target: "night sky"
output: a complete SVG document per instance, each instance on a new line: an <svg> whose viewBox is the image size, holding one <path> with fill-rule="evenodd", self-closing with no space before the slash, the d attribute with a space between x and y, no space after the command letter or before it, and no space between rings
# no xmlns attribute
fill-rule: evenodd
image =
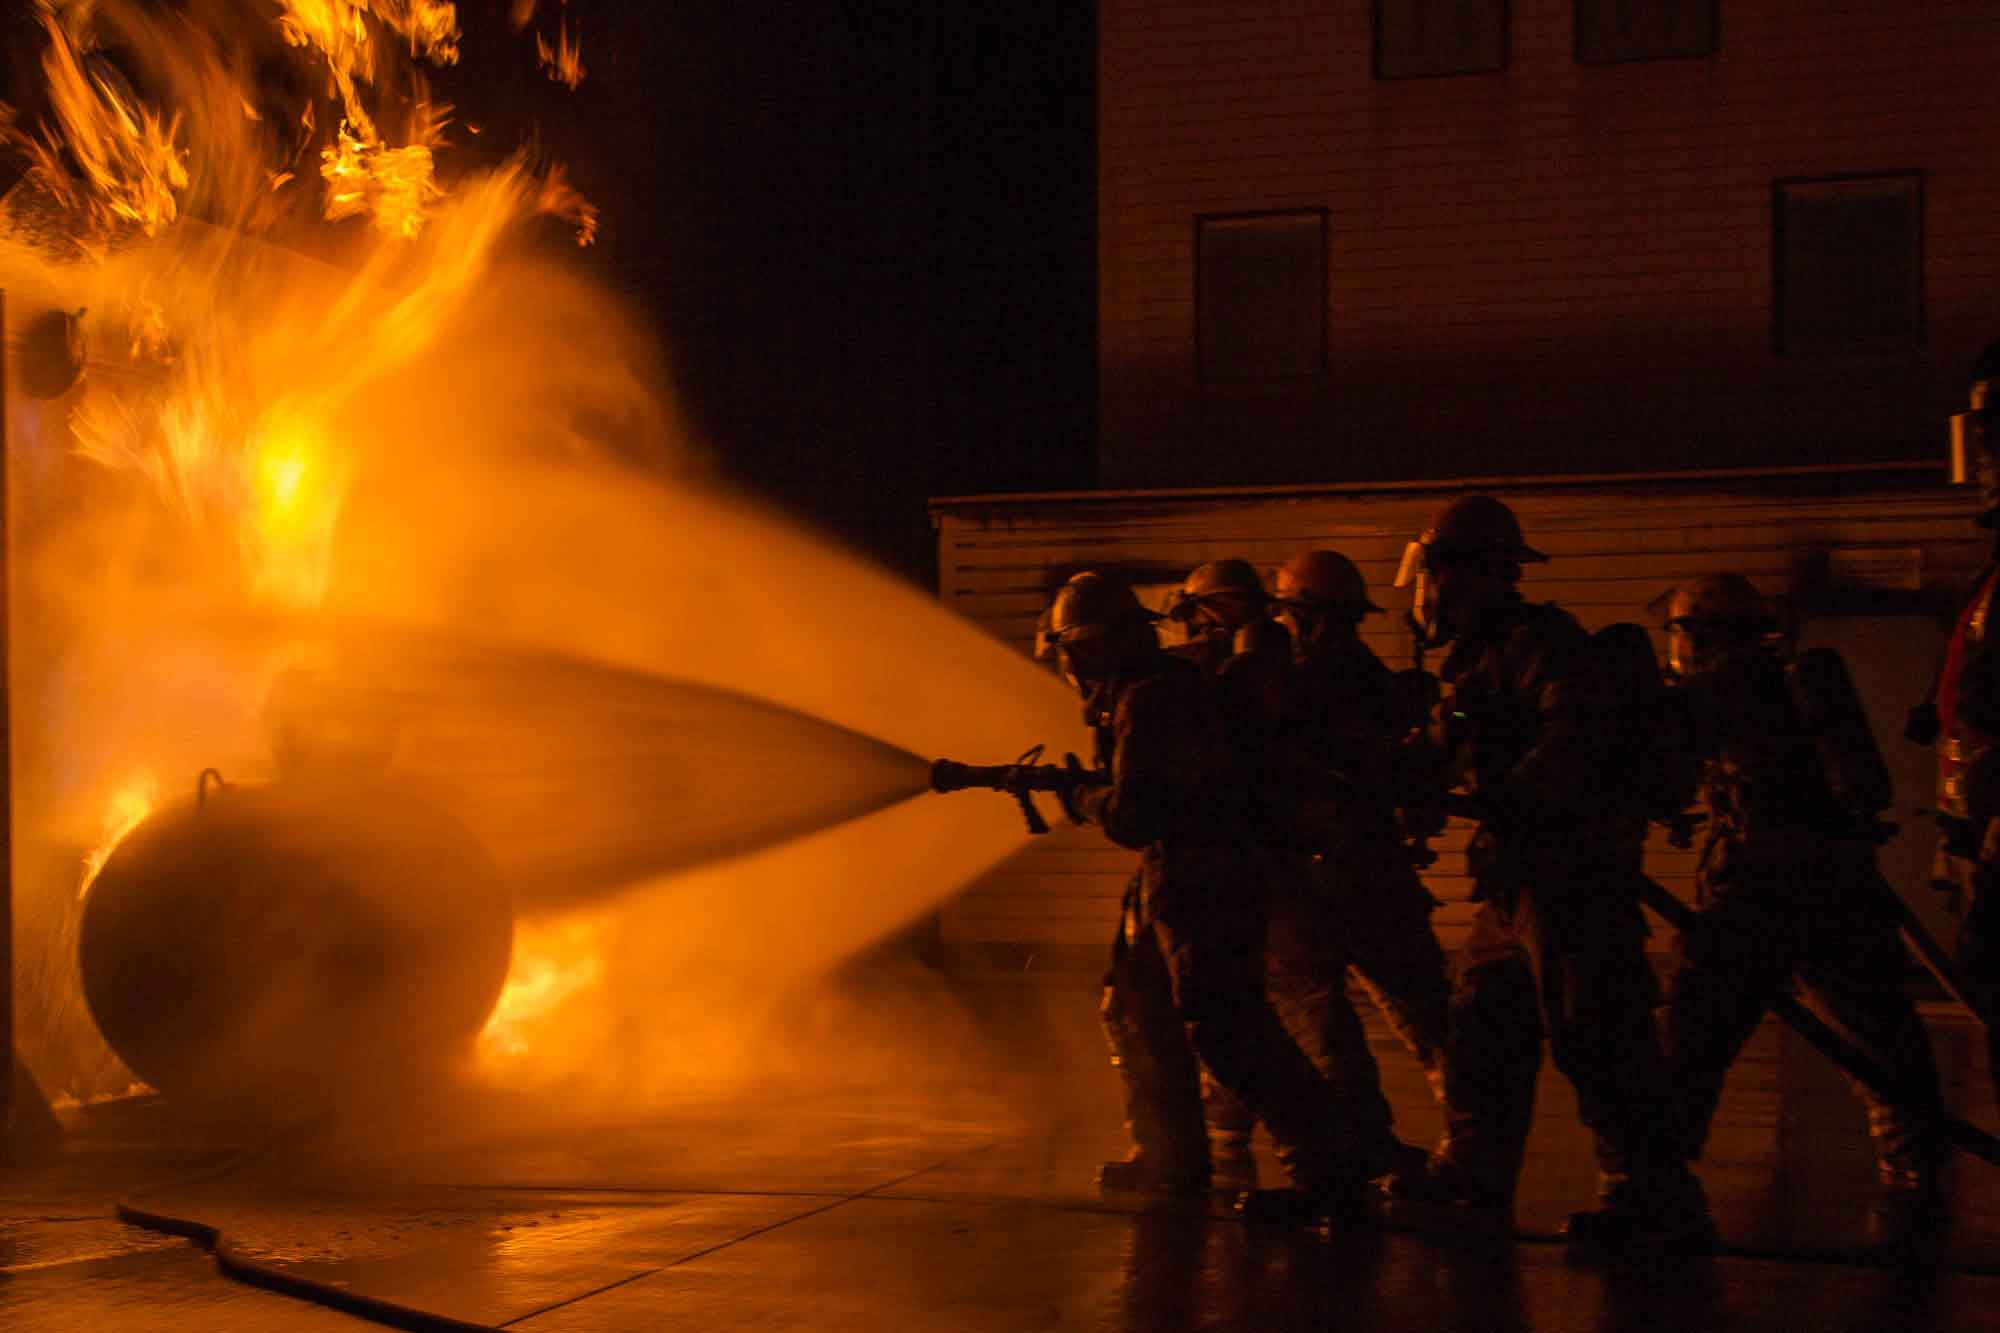
<svg viewBox="0 0 2000 1333"><path fill-rule="evenodd" d="M929 580L932 540L923 501L930 495L1088 486L1095 472L1094 7L1072 3L937 3L933 0L680 0L659 4L573 0L568 9L581 33L586 79L574 94L543 80L506 27L470 5L464 70L511 69L497 117L526 106L544 143L605 212L601 242L586 259L647 306L664 335L689 415L734 475L913 576Z"/></svg>

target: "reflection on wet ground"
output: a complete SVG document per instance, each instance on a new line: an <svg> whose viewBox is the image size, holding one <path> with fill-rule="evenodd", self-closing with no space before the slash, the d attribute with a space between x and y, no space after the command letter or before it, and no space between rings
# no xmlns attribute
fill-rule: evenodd
<svg viewBox="0 0 2000 1333"><path fill-rule="evenodd" d="M1602 1272L1572 1269L1552 1243L1446 1244L1406 1233L1248 1228L1221 1212L1101 1199L1090 1185L1094 1164L1121 1148L1110 1074L1098 1064L1087 977L997 984L983 1013L996 1055L991 1078L942 1088L747 1095L727 1105L693 1102L577 1132L518 1132L441 1145L437 1133L379 1143L366 1163L265 1156L219 1178L153 1192L148 1204L219 1225L248 1258L330 1286L473 1323L554 1333L659 1328L1228 1330L1339 1329L1475 1330L1479 1333L1736 1329L1974 1329L1999 1322L2000 1173L1970 1161L1956 1171L1954 1239L1940 1266L1914 1270L1874 1261L1867 1248L1868 1156L1859 1112L1836 1079L1769 1031L1734 1076L1706 1175L1731 1252L1706 1262L1665 1261ZM10 1330L361 1328L355 1319L232 1284L188 1244L116 1226L106 1216L118 1190L215 1159L139 1148L93 1154L86 1138L64 1164L0 1179L0 1321ZM1523 1229L1545 1234L1590 1194L1592 1166L1564 1084L1548 1077L1524 1189ZM1995 1121L1984 1061L1967 1031L1941 1027L1938 1049L1961 1112L1982 1125ZM1437 1120L1409 1061L1388 1045L1381 1052L1407 1138L1427 1137Z"/></svg>

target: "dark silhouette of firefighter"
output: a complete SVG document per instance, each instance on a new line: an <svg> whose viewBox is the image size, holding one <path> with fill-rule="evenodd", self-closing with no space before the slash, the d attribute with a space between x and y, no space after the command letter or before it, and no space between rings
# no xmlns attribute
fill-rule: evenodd
<svg viewBox="0 0 2000 1333"><path fill-rule="evenodd" d="M1082 572L1057 591L1043 640L1083 698L1109 782L1070 788L1061 794L1071 818L1097 824L1114 842L1143 851L1140 869L1126 903L1104 997L1104 1022L1125 1090L1134 1153L1103 1168L1104 1186L1176 1194L1203 1193L1211 1182L1200 1086L1202 1063L1266 1124L1297 1189L1246 1196L1246 1214L1275 1217L1355 1215L1366 1209L1368 1185L1338 1149L1346 1135L1334 1093L1282 1025L1265 997L1264 964L1268 875L1244 873L1262 843L1253 788L1241 750L1231 744L1218 696L1195 667L1160 648L1153 621L1126 585L1107 576Z"/></svg>
<svg viewBox="0 0 2000 1333"><path fill-rule="evenodd" d="M1881 813L1892 801L1891 779L1840 656L1823 647L1788 659L1774 642L1778 625L1757 589L1743 576L1727 573L1694 579L1674 591L1666 608L1676 700L1701 771L1700 795L1708 817L1696 878L1701 909L1678 939L1679 964L1665 1010L1665 1037L1677 1132L1690 1157L1700 1156L1729 1067L1770 1009L1797 984L1806 1000L1888 1075L1895 1095L1879 1096L1856 1084L1868 1108L1885 1205L1898 1222L1913 1222L1936 1212L1942 1148L1937 1129L1942 1100L1928 1037L1904 986L1905 959L1893 892L1876 867Z"/></svg>
<svg viewBox="0 0 2000 1333"><path fill-rule="evenodd" d="M1369 1176L1383 1176L1423 1160L1423 1151L1398 1142L1377 1066L1345 984L1350 964L1361 974L1396 1029L1432 1070L1440 1057L1449 1002L1442 955L1428 921L1433 902L1418 881L1398 827L1388 773L1397 742L1422 720L1401 683L1361 642L1355 628L1371 606L1359 570L1333 551L1297 557L1279 571L1276 608L1252 566L1238 558L1204 565L1191 572L1169 613L1187 628L1188 642L1179 650L1202 665L1219 691L1232 744L1251 765L1272 840L1246 863L1245 874L1272 874L1266 977L1270 999L1281 1019L1336 1092L1352 1136L1343 1146L1349 1161ZM1212 1072L1204 1071L1204 1094L1216 1181L1245 1189L1255 1187L1254 1114ZM1311 637L1297 663L1292 652L1299 631Z"/></svg>
<svg viewBox="0 0 2000 1333"><path fill-rule="evenodd" d="M1937 802L1940 842L1932 879L1959 918L1958 961L1970 1002L1985 1020L1991 1069L2000 1091L2000 1038L1991 1021L2000 1008L2000 745L2000 638L1993 625L2000 594L2000 341L1984 349L1973 366L1967 410L1951 418L1953 480L1978 487L1982 504L1976 523L1995 535L1994 549L1958 615L1929 699L1912 711L1906 736L1920 744L1936 744L1938 767Z"/></svg>
<svg viewBox="0 0 2000 1333"><path fill-rule="evenodd" d="M1400 1197L1423 1208L1449 1208L1455 1221L1497 1226L1509 1219L1531 1121L1544 1035L1557 1067L1575 1086L1582 1121L1595 1137L1601 1174L1600 1207L1573 1215L1566 1234L1578 1254L1706 1248L1714 1240L1704 1195L1669 1127L1667 1083L1652 1012L1658 991L1644 951L1647 930L1633 883L1640 874L1646 808L1622 770L1633 761L1618 750L1620 704L1592 637L1558 606L1529 604L1520 595L1521 564L1547 558L1527 545L1513 511L1492 497L1475 495L1450 503L1407 554L1399 584L1415 583L1415 622L1426 644L1451 647L1439 675L1452 692L1437 711L1432 738L1480 822L1466 853L1480 907L1455 963L1447 1078L1447 1134L1426 1175L1397 1181Z"/></svg>
<svg viewBox="0 0 2000 1333"><path fill-rule="evenodd" d="M1277 570L1274 591L1279 620L1291 633L1298 661L1282 724L1302 762L1297 767L1311 893L1302 987L1341 982L1351 967L1396 1035L1420 1062L1440 1100L1449 1014L1449 985L1445 961L1430 919L1436 903L1421 882L1398 810L1420 806L1434 770L1407 742L1427 721L1435 699L1435 681L1420 671L1395 672L1359 636L1363 618L1381 609L1369 599L1359 568L1338 552L1322 550L1298 554ZM1322 1037L1339 1075L1372 1100L1381 1100L1379 1073L1355 1023ZM1431 831L1425 820L1414 831Z"/></svg>

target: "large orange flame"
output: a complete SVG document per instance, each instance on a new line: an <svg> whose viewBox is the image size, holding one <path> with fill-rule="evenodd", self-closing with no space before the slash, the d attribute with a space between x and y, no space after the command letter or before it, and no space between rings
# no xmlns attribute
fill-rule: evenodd
<svg viewBox="0 0 2000 1333"><path fill-rule="evenodd" d="M178 143L181 121L142 104L107 73L86 70L83 52L53 14L44 14L41 21L51 41L43 65L57 122L41 138L24 141L34 179L67 207L91 217L100 227L131 223L149 237L176 220L178 194L189 186L185 149ZM64 167L64 156L75 163L81 180Z"/></svg>
<svg viewBox="0 0 2000 1333"><path fill-rule="evenodd" d="M364 217L377 241L351 270L314 270L326 303L260 308L251 300L253 270L270 262L241 236L183 222L177 201L189 184L189 163L280 193L298 186L282 158L220 170L220 158L272 143L221 133L183 144L182 119L145 106L89 60L99 4L65 5L43 16L50 47L45 62L55 124L31 145L38 183L73 216L73 234L102 267L103 299L91 301L100 329L122 315L124 334L115 347L138 374L97 384L73 407L72 422L79 452L101 464L143 476L191 529L240 559L243 585L264 601L295 608L320 604L332 579L333 542L355 466L346 409L365 389L415 364L434 347L520 220L541 213L567 218L584 245L595 235L596 213L555 167L535 171L524 154L449 191L436 174L447 118L410 70L411 62L449 63L458 57L456 7L430 0L280 0L275 33L325 78L333 114L300 113L302 133L328 123L332 138L320 151L321 214L330 221ZM175 85L202 88L255 119L259 89L231 84L251 61L228 60L192 37ZM217 200L214 212L232 218L268 216L253 199ZM130 230L159 240L157 252L128 254ZM394 142L377 128L393 120L403 129Z"/></svg>

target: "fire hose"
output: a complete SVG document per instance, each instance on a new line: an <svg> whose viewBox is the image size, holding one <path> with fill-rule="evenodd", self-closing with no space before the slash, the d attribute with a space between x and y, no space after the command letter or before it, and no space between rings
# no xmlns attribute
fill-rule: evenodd
<svg viewBox="0 0 2000 1333"><path fill-rule="evenodd" d="M114 1211L119 1220L136 1227L191 1240L213 1254L217 1269L227 1277L286 1297L328 1307L376 1323L417 1333L482 1333L493 1326L471 1322L352 1291L329 1282L310 1279L246 1255L217 1225L167 1212L147 1202L148 1196L219 1180L235 1172L258 1154L253 1150L195 1174L135 1190L119 1200Z"/></svg>

